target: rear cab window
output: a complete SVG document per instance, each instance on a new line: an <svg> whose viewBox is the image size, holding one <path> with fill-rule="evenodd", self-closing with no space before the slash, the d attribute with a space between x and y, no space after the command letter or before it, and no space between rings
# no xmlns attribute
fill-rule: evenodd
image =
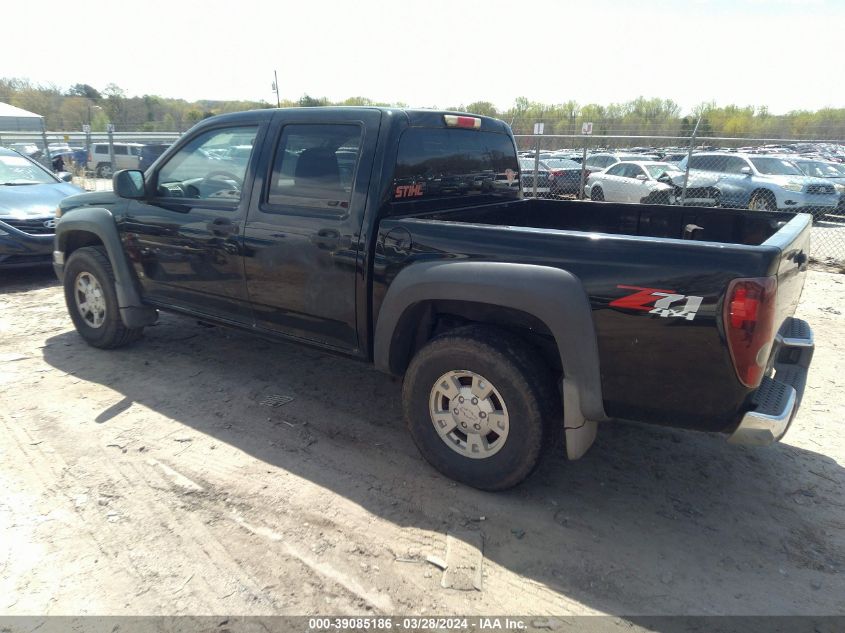
<svg viewBox="0 0 845 633"><path fill-rule="evenodd" d="M436 202L438 207L458 207L519 198L519 165L514 144L510 136L498 132L448 128L412 128L405 129L400 139L391 193L391 201L396 212L405 212L409 202Z"/></svg>

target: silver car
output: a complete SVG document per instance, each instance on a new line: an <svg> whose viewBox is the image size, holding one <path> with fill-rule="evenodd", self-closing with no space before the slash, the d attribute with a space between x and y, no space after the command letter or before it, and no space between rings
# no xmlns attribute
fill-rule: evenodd
<svg viewBox="0 0 845 633"><path fill-rule="evenodd" d="M55 227L55 209L61 199L84 191L69 182L70 174L62 174L58 177L29 158L9 149L0 148L0 268L19 267L51 262Z"/></svg>

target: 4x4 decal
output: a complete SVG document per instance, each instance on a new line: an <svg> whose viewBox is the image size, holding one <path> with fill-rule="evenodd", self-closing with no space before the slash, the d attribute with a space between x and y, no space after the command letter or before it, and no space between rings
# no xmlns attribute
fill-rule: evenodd
<svg viewBox="0 0 845 633"><path fill-rule="evenodd" d="M694 319L703 301L703 297L679 294L672 290L623 285L618 285L617 288L637 291L609 302L611 307L643 311L663 317L679 317L690 321Z"/></svg>

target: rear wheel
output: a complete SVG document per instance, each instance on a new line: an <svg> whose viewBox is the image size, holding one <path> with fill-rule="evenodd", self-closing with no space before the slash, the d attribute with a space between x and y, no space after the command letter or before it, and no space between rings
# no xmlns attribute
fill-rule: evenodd
<svg viewBox="0 0 845 633"><path fill-rule="evenodd" d="M102 163L98 165L96 172L98 177L105 178L111 178L113 174L113 170L110 163Z"/></svg>
<svg viewBox="0 0 845 633"><path fill-rule="evenodd" d="M590 199L593 201L604 201L604 194L602 188L598 186L594 185L590 191Z"/></svg>
<svg viewBox="0 0 845 633"><path fill-rule="evenodd" d="M773 195L767 191L761 191L754 194L751 199L748 206L749 210L768 211L777 211L777 205Z"/></svg>
<svg viewBox="0 0 845 633"><path fill-rule="evenodd" d="M552 444L555 413L559 411L559 396L551 373L522 340L506 331L486 326L467 326L449 332L434 339L415 355L406 374L403 389L403 407L408 428L423 457L444 475L471 486L485 490L501 490L515 486L531 474L538 464L544 448Z"/></svg>
<svg viewBox="0 0 845 633"><path fill-rule="evenodd" d="M104 248L100 246L92 246L78 249L72 253L66 264L63 278L64 292L68 310L75 327L82 338L92 346L100 348L113 348L120 347L138 339L143 332L143 328L126 328L120 316L115 287L115 280L112 267Z"/></svg>

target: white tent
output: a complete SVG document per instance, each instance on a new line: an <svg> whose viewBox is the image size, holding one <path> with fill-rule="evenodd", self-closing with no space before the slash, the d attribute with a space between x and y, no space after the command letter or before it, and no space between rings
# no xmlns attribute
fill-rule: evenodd
<svg viewBox="0 0 845 633"><path fill-rule="evenodd" d="M0 102L0 131L11 131L40 132L42 129L42 116L8 104Z"/></svg>

